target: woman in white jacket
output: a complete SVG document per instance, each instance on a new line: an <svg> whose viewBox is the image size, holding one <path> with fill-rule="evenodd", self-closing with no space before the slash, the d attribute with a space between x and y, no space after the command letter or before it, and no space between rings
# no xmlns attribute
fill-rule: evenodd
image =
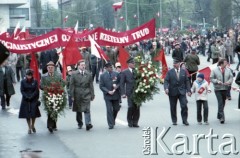
<svg viewBox="0 0 240 158"><path fill-rule="evenodd" d="M212 92L211 91L209 85L209 84L204 78L204 74L201 74L201 73L197 75L197 79L193 82L192 88L192 92L195 93L195 97L197 106L197 120L199 125L203 124L202 123L202 105L203 107L203 116L204 124L208 125L208 93Z"/></svg>

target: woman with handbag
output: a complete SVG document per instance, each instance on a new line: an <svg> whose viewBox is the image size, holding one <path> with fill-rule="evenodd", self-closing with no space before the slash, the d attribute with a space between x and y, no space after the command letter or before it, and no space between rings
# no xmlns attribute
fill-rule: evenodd
<svg viewBox="0 0 240 158"><path fill-rule="evenodd" d="M27 70L26 71L26 78L21 81L21 85L20 89L22 94L22 99L20 107L19 116L19 118L26 118L28 126L28 134L35 133L36 133L35 124L35 120L36 118L41 116L38 105L39 106L40 106L39 95L38 82L33 77L33 70L29 69Z"/></svg>

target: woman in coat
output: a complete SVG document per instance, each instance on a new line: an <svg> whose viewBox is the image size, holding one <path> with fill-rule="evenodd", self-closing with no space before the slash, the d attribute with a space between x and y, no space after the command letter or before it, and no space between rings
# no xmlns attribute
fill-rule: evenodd
<svg viewBox="0 0 240 158"><path fill-rule="evenodd" d="M22 94L22 99L19 114L19 118L26 118L29 129L28 130L28 134L35 133L36 133L36 130L34 124L35 124L35 120L36 118L41 116L38 106L39 106L39 100L38 102L39 96L38 82L33 78L33 71L29 69L26 72L26 78L21 81L21 85L20 89Z"/></svg>

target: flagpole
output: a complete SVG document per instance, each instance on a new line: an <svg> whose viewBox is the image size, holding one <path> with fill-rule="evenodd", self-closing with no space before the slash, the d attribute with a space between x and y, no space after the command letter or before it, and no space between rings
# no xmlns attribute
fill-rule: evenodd
<svg viewBox="0 0 240 158"><path fill-rule="evenodd" d="M62 0L61 1L61 6L60 4L61 14L61 26L63 29L63 17L62 4Z"/></svg>
<svg viewBox="0 0 240 158"><path fill-rule="evenodd" d="M162 0L160 0L160 17L159 15L160 27L159 25L160 29L160 35L162 35L162 16L163 18L162 13Z"/></svg>
<svg viewBox="0 0 240 158"><path fill-rule="evenodd" d="M137 0L137 15L138 23L138 27L140 25L139 22L139 0Z"/></svg>
<svg viewBox="0 0 240 158"><path fill-rule="evenodd" d="M128 24L127 21L128 23L127 14L127 0L125 0L125 14L126 26L126 31L128 28Z"/></svg>

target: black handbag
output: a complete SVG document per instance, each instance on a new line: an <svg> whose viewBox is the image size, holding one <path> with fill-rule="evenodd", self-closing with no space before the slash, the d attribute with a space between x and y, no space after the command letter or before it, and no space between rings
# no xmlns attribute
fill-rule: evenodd
<svg viewBox="0 0 240 158"><path fill-rule="evenodd" d="M0 65L8 58L9 54L9 50L0 42Z"/></svg>

